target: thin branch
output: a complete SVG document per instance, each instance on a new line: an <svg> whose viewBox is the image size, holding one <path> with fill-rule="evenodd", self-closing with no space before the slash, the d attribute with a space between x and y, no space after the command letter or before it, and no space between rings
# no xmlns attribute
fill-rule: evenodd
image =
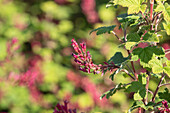
<svg viewBox="0 0 170 113"><path fill-rule="evenodd" d="M147 71L148 77L146 77L146 87L145 85L146 91L146 95L145 104L149 103L147 102L148 98L148 93L149 81L151 75L150 75L149 71Z"/></svg>
<svg viewBox="0 0 170 113"><path fill-rule="evenodd" d="M114 31L111 31L111 33L113 33L122 44L123 42L119 37Z"/></svg>
<svg viewBox="0 0 170 113"><path fill-rule="evenodd" d="M125 64L134 76L135 76L134 72L132 70L129 66L130 65Z"/></svg>
<svg viewBox="0 0 170 113"><path fill-rule="evenodd" d="M132 60L131 63L132 67L136 80L138 80L138 77L135 70L134 65ZM126 29L124 29L124 37L125 43L127 40L126 33ZM128 50L127 49L128 55L130 55L130 51ZM130 58L131 60L131 55Z"/></svg>
<svg viewBox="0 0 170 113"><path fill-rule="evenodd" d="M136 79L126 70L124 68L123 71L127 74L134 80Z"/></svg>
<svg viewBox="0 0 170 113"><path fill-rule="evenodd" d="M165 76L165 74L162 74L162 76L155 91L153 96L152 100L154 103L154 100L158 91L163 80Z"/></svg>
<svg viewBox="0 0 170 113"><path fill-rule="evenodd" d="M162 12L162 11L158 13L153 17L152 23L153 22L154 22L157 17L159 17L159 16Z"/></svg>
<svg viewBox="0 0 170 113"><path fill-rule="evenodd" d="M132 68L135 76L136 78L137 81L138 79L138 77L136 73L133 61L131 61ZM130 56L130 51L128 49L127 51ZM130 58L131 60L131 55Z"/></svg>
<svg viewBox="0 0 170 113"><path fill-rule="evenodd" d="M155 27L155 31L157 31L157 27L158 25L162 20L163 19L159 17L161 16L160 14L156 22Z"/></svg>
<svg viewBox="0 0 170 113"><path fill-rule="evenodd" d="M148 21L142 12L140 10L141 15L142 13L143 20L144 18L147 23L148 26L149 24L149 22Z"/></svg>
<svg viewBox="0 0 170 113"><path fill-rule="evenodd" d="M170 53L170 49L169 51L165 51L165 54L169 54Z"/></svg>
<svg viewBox="0 0 170 113"><path fill-rule="evenodd" d="M150 18L151 22L153 18L153 10L154 0L150 0Z"/></svg>
<svg viewBox="0 0 170 113"><path fill-rule="evenodd" d="M170 51L170 49L166 49L165 52L166 52Z"/></svg>
<svg viewBox="0 0 170 113"><path fill-rule="evenodd" d="M150 20L152 21L153 19L153 12L154 0L150 0ZM153 30L153 24L151 21L151 26L150 30Z"/></svg>
<svg viewBox="0 0 170 113"><path fill-rule="evenodd" d="M150 90L147 91L152 94L153 95L154 95L152 91Z"/></svg>
<svg viewBox="0 0 170 113"><path fill-rule="evenodd" d="M166 84L161 84L160 87L167 85L170 85L170 83L164 83Z"/></svg>

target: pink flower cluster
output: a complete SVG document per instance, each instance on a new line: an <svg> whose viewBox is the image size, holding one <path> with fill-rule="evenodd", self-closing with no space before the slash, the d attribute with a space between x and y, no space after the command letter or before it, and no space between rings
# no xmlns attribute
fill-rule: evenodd
<svg viewBox="0 0 170 113"><path fill-rule="evenodd" d="M64 105L62 105L58 103L55 108L53 113L77 113L75 108L74 110L73 108L73 110L68 108L68 101L64 101Z"/></svg>
<svg viewBox="0 0 170 113"><path fill-rule="evenodd" d="M72 52L72 56L76 59L73 60L80 65L79 69L84 72L92 73L97 74L99 74L101 71L103 76L104 72L104 71L108 69L109 70L112 72L114 70L112 69L119 68L117 65L116 67L112 61L111 64L109 64L105 62L104 63L105 65L100 64L98 65L94 64L92 60L92 56L91 56L89 51L86 52L86 45L83 41L83 43L80 43L81 49L78 44L75 40L75 39L70 40L72 41L72 45L74 49L77 54L77 55L73 53Z"/></svg>
<svg viewBox="0 0 170 113"><path fill-rule="evenodd" d="M163 100L165 101L162 101L162 104L163 106L157 109L161 112L159 113L170 113L170 108L168 108L168 106L167 101Z"/></svg>
<svg viewBox="0 0 170 113"><path fill-rule="evenodd" d="M92 60L92 56L91 56L89 51L86 52L86 45L83 41L83 43L80 43L81 49L80 48L76 41L73 39L72 40L72 45L76 53L78 53L77 55L73 53L72 52L72 56L76 59L73 60L80 65L80 68L79 69L84 72L92 73L92 71L95 75L97 72L97 75L100 71L99 72L100 67L98 65L94 64Z"/></svg>

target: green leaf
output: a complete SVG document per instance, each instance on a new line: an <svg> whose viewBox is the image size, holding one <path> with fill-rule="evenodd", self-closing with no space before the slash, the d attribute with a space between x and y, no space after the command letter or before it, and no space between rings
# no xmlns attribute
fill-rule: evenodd
<svg viewBox="0 0 170 113"><path fill-rule="evenodd" d="M132 53L131 61L137 61L139 59L138 55L133 55Z"/></svg>
<svg viewBox="0 0 170 113"><path fill-rule="evenodd" d="M136 33L131 33L127 35L127 42L125 44L126 49L131 50L129 49L133 49L131 48L138 44L140 40L140 36Z"/></svg>
<svg viewBox="0 0 170 113"><path fill-rule="evenodd" d="M133 55L138 55L138 56L142 62L147 63L151 60L153 55L159 56L162 57L165 55L163 48L159 47L161 48L157 48L156 46L152 46L152 47L138 48L137 48L132 51Z"/></svg>
<svg viewBox="0 0 170 113"><path fill-rule="evenodd" d="M159 42L159 36L158 38L157 34L153 33L155 32L150 31L148 32L143 36L143 40L147 41L148 42Z"/></svg>
<svg viewBox="0 0 170 113"><path fill-rule="evenodd" d="M138 92L134 94L134 100L139 100L143 99L146 95L146 91L145 87L142 86L140 89L139 91L138 89Z"/></svg>
<svg viewBox="0 0 170 113"><path fill-rule="evenodd" d="M166 22L168 23L163 23L163 26L166 31L167 35L170 35L170 22Z"/></svg>
<svg viewBox="0 0 170 113"><path fill-rule="evenodd" d="M128 14L138 13L139 11L144 12L147 6L146 4L141 4L146 0L115 0L112 2L116 5L120 5L124 7L128 7Z"/></svg>
<svg viewBox="0 0 170 113"><path fill-rule="evenodd" d="M118 15L117 18L120 23L126 22L129 21L133 22L133 20L138 20L140 17L138 15L134 15L130 14L129 15L126 13L124 14Z"/></svg>
<svg viewBox="0 0 170 113"><path fill-rule="evenodd" d="M155 10L155 12L161 12L162 10L164 18L166 22L170 22L170 5L167 3L166 2L163 6L163 2L162 4L161 0L156 0L158 5L157 6Z"/></svg>
<svg viewBox="0 0 170 113"><path fill-rule="evenodd" d="M128 50L130 50L136 45L138 44L135 42L126 42L125 44L125 48Z"/></svg>
<svg viewBox="0 0 170 113"><path fill-rule="evenodd" d="M119 68L115 71L113 71L115 72L108 77L113 81L114 80L114 76L118 73L123 69L123 65L121 65L120 68Z"/></svg>
<svg viewBox="0 0 170 113"><path fill-rule="evenodd" d="M146 31L149 31L150 29L150 25L143 25L141 26L140 26L137 32L138 34L142 34Z"/></svg>
<svg viewBox="0 0 170 113"><path fill-rule="evenodd" d="M170 77L170 66L167 66L163 68L165 73Z"/></svg>
<svg viewBox="0 0 170 113"><path fill-rule="evenodd" d="M139 42L140 40L140 36L136 33L131 33L127 35L127 41L130 42Z"/></svg>
<svg viewBox="0 0 170 113"><path fill-rule="evenodd" d="M141 101L135 101L132 106L128 111L128 113L130 113L135 109L141 107L145 109L146 109L146 108L143 102Z"/></svg>
<svg viewBox="0 0 170 113"><path fill-rule="evenodd" d="M146 76L144 75L139 75L138 77L139 81L135 81L131 83L129 87L128 87L126 91L130 93L131 92L135 92L134 98L136 101L136 99L140 100L140 99L145 97L146 93L146 87L145 89L146 81Z"/></svg>
<svg viewBox="0 0 170 113"><path fill-rule="evenodd" d="M170 66L170 60L167 60L166 63L167 66Z"/></svg>
<svg viewBox="0 0 170 113"><path fill-rule="evenodd" d="M141 84L137 81L135 81L131 83L129 87L128 87L126 91L129 92L133 92L137 93L139 89L141 86Z"/></svg>
<svg viewBox="0 0 170 113"><path fill-rule="evenodd" d="M125 84L119 83L121 84L116 85L115 87L108 91L103 94L100 98L101 99L102 99L106 96L107 99L111 98L109 97L116 93L116 91L121 89L125 89Z"/></svg>
<svg viewBox="0 0 170 113"><path fill-rule="evenodd" d="M161 61L162 60L160 60L155 57L153 57L152 60L149 61L149 64L152 68L152 72L156 74L158 73L162 73L163 71L163 65Z"/></svg>
<svg viewBox="0 0 170 113"><path fill-rule="evenodd" d="M158 94L160 99L164 99L168 101L170 104L170 94L168 88L166 88L165 87L164 92L159 92Z"/></svg>
<svg viewBox="0 0 170 113"><path fill-rule="evenodd" d="M145 106L147 111L148 109L150 111L154 109L153 105L154 107L156 104L152 102L147 102L149 103Z"/></svg>
<svg viewBox="0 0 170 113"><path fill-rule="evenodd" d="M134 94L134 100L142 100L143 99L140 95L138 91L137 93Z"/></svg>
<svg viewBox="0 0 170 113"><path fill-rule="evenodd" d="M109 34L111 30L112 31L116 26L117 25L113 25L111 26L106 26L97 28L91 31L90 31L89 35L90 34L95 31L97 31L96 35L98 35L108 32Z"/></svg>
<svg viewBox="0 0 170 113"><path fill-rule="evenodd" d="M124 62L130 58L128 57L123 57L122 53L120 52L116 52L115 55L110 58L108 62L109 63L113 62L115 65L119 66Z"/></svg>
<svg viewBox="0 0 170 113"><path fill-rule="evenodd" d="M122 24L119 26L119 30L120 28L124 29L128 26L133 26L138 24L138 21L140 17L139 15L131 15L133 14L128 15L127 13L123 14L117 16L118 21Z"/></svg>
<svg viewBox="0 0 170 113"><path fill-rule="evenodd" d="M114 6L113 0L111 0L106 4L106 8L113 6Z"/></svg>

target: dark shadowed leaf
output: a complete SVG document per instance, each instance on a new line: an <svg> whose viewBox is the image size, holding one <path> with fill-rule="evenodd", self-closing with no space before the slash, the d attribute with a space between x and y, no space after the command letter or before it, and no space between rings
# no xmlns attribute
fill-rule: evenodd
<svg viewBox="0 0 170 113"><path fill-rule="evenodd" d="M164 99L168 101L170 104L170 94L168 88L166 88L165 87L164 92L159 92L158 94L160 99Z"/></svg>
<svg viewBox="0 0 170 113"><path fill-rule="evenodd" d="M130 58L126 57L123 57L122 53L120 52L116 52L114 56L113 56L109 59L108 63L114 62L115 65L119 65L119 66L124 62Z"/></svg>
<svg viewBox="0 0 170 113"><path fill-rule="evenodd" d="M90 34L95 31L97 31L96 35L98 35L108 32L106 33L110 33L110 31L112 31L116 26L117 25L114 25L110 26L106 26L97 28L91 31L90 31L89 35Z"/></svg>

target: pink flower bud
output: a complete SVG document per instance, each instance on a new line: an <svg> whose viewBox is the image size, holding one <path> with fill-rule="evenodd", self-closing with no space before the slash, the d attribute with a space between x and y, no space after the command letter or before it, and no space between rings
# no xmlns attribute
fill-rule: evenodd
<svg viewBox="0 0 170 113"><path fill-rule="evenodd" d="M74 38L71 40L71 41L73 45L78 46L78 45Z"/></svg>
<svg viewBox="0 0 170 113"><path fill-rule="evenodd" d="M75 62L82 65L82 62L76 59L74 59Z"/></svg>
<svg viewBox="0 0 170 113"><path fill-rule="evenodd" d="M80 43L80 45L84 54L86 51L86 45L83 41L83 43Z"/></svg>
<svg viewBox="0 0 170 113"><path fill-rule="evenodd" d="M73 53L72 52L72 56L77 59L79 57Z"/></svg>
<svg viewBox="0 0 170 113"><path fill-rule="evenodd" d="M85 68L79 67L79 71L80 70L84 72L88 72L87 71Z"/></svg>
<svg viewBox="0 0 170 113"><path fill-rule="evenodd" d="M107 62L104 62L104 64L109 65Z"/></svg>

